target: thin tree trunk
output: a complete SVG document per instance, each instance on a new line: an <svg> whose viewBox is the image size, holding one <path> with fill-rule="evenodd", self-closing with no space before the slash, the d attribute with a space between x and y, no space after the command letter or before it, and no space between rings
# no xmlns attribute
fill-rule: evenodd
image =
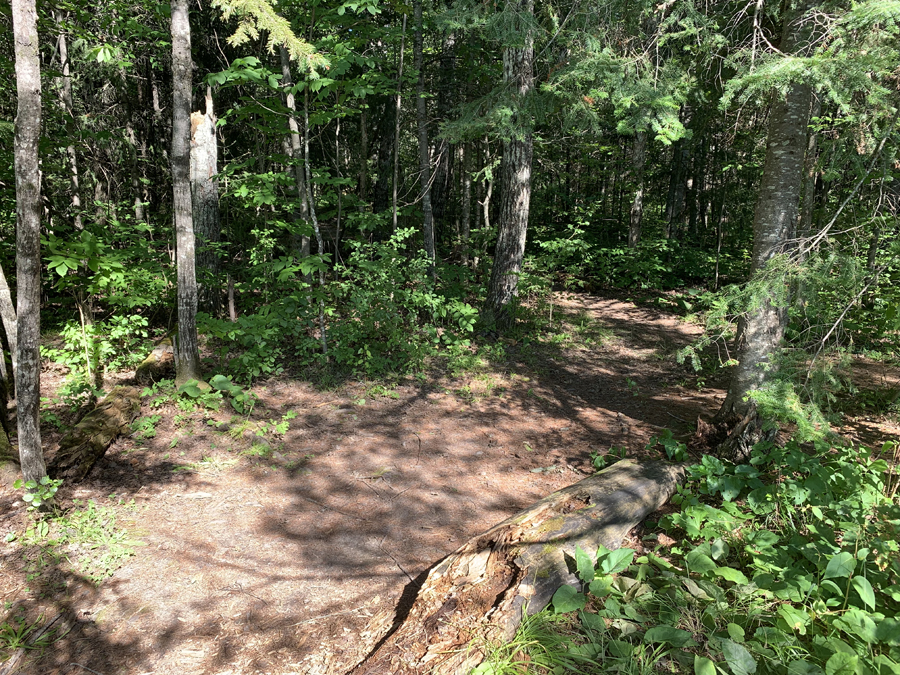
<svg viewBox="0 0 900 675"><path fill-rule="evenodd" d="M15 307L13 303L10 290L2 266L0 266L0 315L9 345L12 366L13 380L16 380L17 370L17 320Z"/></svg>
<svg viewBox="0 0 900 675"><path fill-rule="evenodd" d="M504 48L504 83L515 92L517 109L515 113L517 132L503 141L503 155L501 167L501 191L499 232L484 314L486 324L502 330L511 326L514 320L513 309L524 255L531 193L531 177L533 150L532 121L527 110L528 99L533 88L533 37L530 31L525 32L524 46ZM534 0L521 0L516 7L520 13L529 16L533 14Z"/></svg>
<svg viewBox="0 0 900 675"><path fill-rule="evenodd" d="M171 164L173 188L173 205L176 235L177 277L178 338L176 368L176 384L179 386L192 379L201 380L196 318L198 295L195 268L195 239L193 224L190 176L191 112L191 87L192 69L190 31L187 0L172 0L171 9L173 101Z"/></svg>
<svg viewBox="0 0 900 675"><path fill-rule="evenodd" d="M451 192L454 160L454 146L445 138L436 138L434 177L431 190L431 201L437 239L443 225L448 222L454 210L450 196ZM448 120L454 102L461 94L454 90L456 78L455 68L456 64L456 34L450 31L444 38L440 54L440 65L437 81L436 109L438 125Z"/></svg>
<svg viewBox="0 0 900 675"><path fill-rule="evenodd" d="M630 216L628 244L630 248L636 248L640 240L643 211L644 171L646 155L646 132L636 132L632 159L636 185L635 196L631 207Z"/></svg>
<svg viewBox="0 0 900 675"><path fill-rule="evenodd" d="M54 18L59 29L58 48L62 75L59 79L60 83L61 100L64 112L67 117L66 122L67 128L74 119L74 110L70 69L70 63L65 35L62 30L62 13L54 12ZM75 148L73 144L69 143L66 148L66 154L70 169L70 179L71 199L73 210L73 219L75 228L79 230L83 229L81 217L81 205L77 159Z"/></svg>
<svg viewBox="0 0 900 675"><path fill-rule="evenodd" d="M368 134L368 105L363 105L360 115L360 150L361 158L359 175L358 180L358 194L360 202L359 209L361 213L365 210L368 199L368 163L369 157Z"/></svg>
<svg viewBox="0 0 900 675"><path fill-rule="evenodd" d="M317 219L312 190L312 181L310 165L309 142L309 92L308 87L305 91L304 107L303 140L306 194L309 207L309 215L313 228L320 258L324 256L324 243ZM320 339L322 346L323 354L328 354L327 336L324 309L324 298L320 296L319 305ZM319 279L320 287L324 290L325 283L323 266L324 258L319 266Z"/></svg>
<svg viewBox="0 0 900 675"><path fill-rule="evenodd" d="M392 193L392 227L393 231L397 231L398 213L398 189L399 167L400 135L400 125L402 78L404 61L405 39L407 19L406 13L404 14L402 24L401 45L397 81L397 90L395 104L395 117L393 157L394 161L393 168Z"/></svg>
<svg viewBox="0 0 900 675"><path fill-rule="evenodd" d="M18 443L23 479L37 481L47 474L43 456L39 421L40 399L40 275L41 271L40 244L41 188L39 162L39 145L42 110L37 14L34 0L12 0L12 8L17 96L17 110L14 143L17 227L16 245L17 255L17 323L16 384Z"/></svg>
<svg viewBox="0 0 900 675"><path fill-rule="evenodd" d="M218 283L220 271L220 261L217 248L220 238L219 203L217 156L216 118L214 114L211 89L207 86L205 104L205 113L191 112L190 176L192 203L192 215L196 246L196 264L198 279L198 303L200 308L212 315L218 315L222 309L221 293Z"/></svg>
<svg viewBox="0 0 900 675"><path fill-rule="evenodd" d="M460 166L461 166L463 186L462 193L462 212L460 228L460 235L461 257L463 265L468 265L469 259L469 246L471 215L472 185L472 179L469 165L470 149L467 144L462 144L461 149Z"/></svg>
<svg viewBox="0 0 900 675"><path fill-rule="evenodd" d="M280 53L282 76L282 84L285 89L285 100L288 111L289 142L286 147L288 156L291 161L297 195L297 206L293 213L294 218L302 222L304 227L308 226L309 220L309 207L307 199L304 170L302 164L303 154L302 141L296 117L296 103L294 93L289 54L285 48L281 46ZM310 254L310 239L307 233L293 235L294 246L300 258L307 258Z"/></svg>
<svg viewBox="0 0 900 675"><path fill-rule="evenodd" d="M417 132L419 156L420 194L423 212L423 235L426 254L431 263L431 274L434 274L435 249L434 222L431 201L431 189L430 185L431 169L427 131L427 113L424 88L423 47L423 15L422 0L414 0L414 19L416 25L414 43L414 67L418 73L416 105Z"/></svg>
<svg viewBox="0 0 900 675"><path fill-rule="evenodd" d="M804 172L805 176L803 187L803 193L797 235L801 237L808 236L812 231L815 200L817 153L817 133L809 133L806 152ZM818 118L821 113L821 102L818 96L812 95L810 118Z"/></svg>

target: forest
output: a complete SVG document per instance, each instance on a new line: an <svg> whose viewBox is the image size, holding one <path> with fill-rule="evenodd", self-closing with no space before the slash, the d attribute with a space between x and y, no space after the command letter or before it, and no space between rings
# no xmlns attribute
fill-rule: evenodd
<svg viewBox="0 0 900 675"><path fill-rule="evenodd" d="M900 675L900 0L609 0L443 0L178 0L162 3L11 0L0 7L0 443L0 673L564 673L746 675Z"/></svg>

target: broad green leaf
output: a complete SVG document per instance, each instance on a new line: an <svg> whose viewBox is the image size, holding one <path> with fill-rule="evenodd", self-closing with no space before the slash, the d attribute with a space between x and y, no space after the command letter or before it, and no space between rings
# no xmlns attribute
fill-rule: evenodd
<svg viewBox="0 0 900 675"><path fill-rule="evenodd" d="M582 550L580 546L576 546L575 558L576 562L578 576L584 584L589 584L594 578L594 563L588 554Z"/></svg>
<svg viewBox="0 0 900 675"><path fill-rule="evenodd" d="M875 636L877 640L892 646L900 646L900 619L889 617L878 621L875 632Z"/></svg>
<svg viewBox="0 0 900 675"><path fill-rule="evenodd" d="M733 675L751 675L757 671L757 662L745 647L730 640L722 639L721 642L722 651Z"/></svg>
<svg viewBox="0 0 900 675"><path fill-rule="evenodd" d="M832 655L826 663L825 667L826 675L854 675L858 664L859 658L856 654L852 654L841 651Z"/></svg>
<svg viewBox="0 0 900 675"><path fill-rule="evenodd" d="M801 659L792 662L788 664L787 669L788 675L820 675L823 671L817 666L807 661Z"/></svg>
<svg viewBox="0 0 900 675"><path fill-rule="evenodd" d="M743 643L745 639L745 633L743 628L738 625L734 623L729 623L726 628L729 635L732 640L739 643Z"/></svg>
<svg viewBox="0 0 900 675"><path fill-rule="evenodd" d="M589 589L591 594L599 598L608 595L612 589L612 578L606 574L602 576L597 576L590 582Z"/></svg>
<svg viewBox="0 0 900 675"><path fill-rule="evenodd" d="M823 579L840 578L846 578L851 576L855 569L856 561L852 553L844 551L836 555L831 559L826 567L824 574Z"/></svg>
<svg viewBox="0 0 900 675"><path fill-rule="evenodd" d="M631 656L635 646L626 641L620 640L611 640L607 646L610 655L620 658L626 658Z"/></svg>
<svg viewBox="0 0 900 675"><path fill-rule="evenodd" d="M711 543L711 553L713 560L719 561L725 558L729 555L730 549L729 545L722 538L718 538Z"/></svg>
<svg viewBox="0 0 900 675"><path fill-rule="evenodd" d="M747 578L741 571L731 568L724 567L714 570L714 574L734 583L743 585L749 583Z"/></svg>
<svg viewBox="0 0 900 675"><path fill-rule="evenodd" d="M716 675L716 668L714 662L708 658L697 655L694 656L694 675Z"/></svg>
<svg viewBox="0 0 900 675"><path fill-rule="evenodd" d="M671 626L662 625L653 627L646 632L644 637L644 641L650 643L660 642L669 644L676 647L683 647L692 642L692 634L688 631L675 628Z"/></svg>
<svg viewBox="0 0 900 675"><path fill-rule="evenodd" d="M864 577L856 576L850 582L859 595L862 600L870 609L874 611L876 607L876 601L873 588L870 582Z"/></svg>
<svg viewBox="0 0 900 675"><path fill-rule="evenodd" d="M634 557L635 551L628 548L620 548L605 555L599 562L599 570L605 574L612 574L624 571L631 563Z"/></svg>
<svg viewBox="0 0 900 675"><path fill-rule="evenodd" d="M685 556L685 563L690 571L702 574L706 572L716 570L717 566L710 557L702 553L698 550L694 549Z"/></svg>
<svg viewBox="0 0 900 675"><path fill-rule="evenodd" d="M790 629L798 631L802 634L806 633L805 626L809 623L810 619L808 613L790 605L783 605L777 609L779 615Z"/></svg>
<svg viewBox="0 0 900 675"><path fill-rule="evenodd" d="M566 613L578 610L583 609L586 603L586 598L583 594L578 592L572 586L564 585L557 590L552 599L553 606L556 613Z"/></svg>

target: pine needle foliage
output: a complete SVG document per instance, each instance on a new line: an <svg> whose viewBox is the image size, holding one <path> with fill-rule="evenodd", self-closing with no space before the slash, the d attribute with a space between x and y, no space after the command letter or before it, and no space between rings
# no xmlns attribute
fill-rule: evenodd
<svg viewBox="0 0 900 675"><path fill-rule="evenodd" d="M228 38L228 43L235 48L259 38L261 33L267 33L267 48L270 54L274 54L277 47L283 47L288 51L290 58L303 66L314 76L318 68L329 69L329 61L324 55L317 53L314 46L297 37L291 28L289 21L278 14L273 4L266 0L213 0L212 4L221 10L223 21L229 21L233 18L238 18L238 26L233 35Z"/></svg>

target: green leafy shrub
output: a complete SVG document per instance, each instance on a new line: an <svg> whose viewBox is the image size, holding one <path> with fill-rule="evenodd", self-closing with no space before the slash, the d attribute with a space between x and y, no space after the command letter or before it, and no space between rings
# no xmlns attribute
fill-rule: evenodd
<svg viewBox="0 0 900 675"><path fill-rule="evenodd" d="M576 548L574 565L583 588L561 587L553 597L553 612L568 616L567 630L556 630L550 644L561 639L588 660L580 672L652 673L662 669L699 675L888 675L900 673L900 517L895 471L881 456L895 454L893 443L874 454L865 448L833 447L822 442L809 447L792 440L783 448L764 443L754 449L749 465L736 465L708 456L689 469L689 478L673 499L679 510L662 518L659 525L684 539L677 546L638 554L630 550L586 552ZM520 658L541 649L541 645L520 646ZM658 539L656 534L644 537L644 543ZM488 662L483 672L494 672Z"/></svg>

